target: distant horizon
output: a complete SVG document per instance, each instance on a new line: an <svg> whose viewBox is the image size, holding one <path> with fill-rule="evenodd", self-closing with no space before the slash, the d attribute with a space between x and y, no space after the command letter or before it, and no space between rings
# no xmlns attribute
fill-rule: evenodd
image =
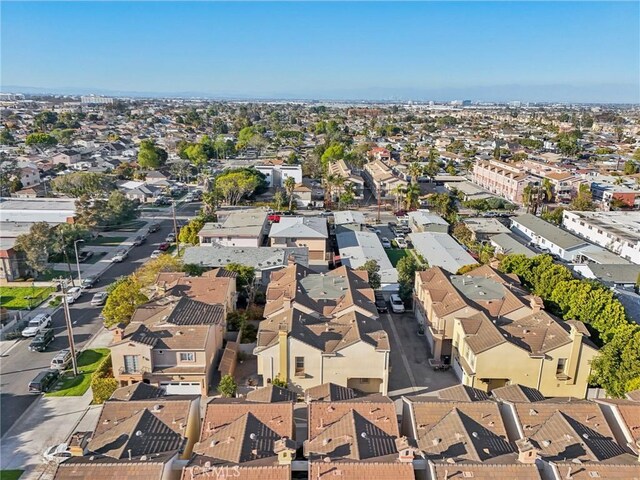
<svg viewBox="0 0 640 480"><path fill-rule="evenodd" d="M124 92L137 96L194 96L224 98L392 101L445 101L469 99L478 102L591 103L640 104L640 2L625 2L205 2L50 2L2 2L1 53L3 61L0 89L5 92L17 86L30 91L87 93Z"/></svg>

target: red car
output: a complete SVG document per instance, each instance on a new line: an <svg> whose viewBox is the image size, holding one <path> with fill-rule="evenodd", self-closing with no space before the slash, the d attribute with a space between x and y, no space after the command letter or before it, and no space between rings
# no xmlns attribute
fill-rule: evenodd
<svg viewBox="0 0 640 480"><path fill-rule="evenodd" d="M279 223L281 216L276 214L272 214L268 216L268 220L273 223Z"/></svg>
<svg viewBox="0 0 640 480"><path fill-rule="evenodd" d="M170 245L169 244L168 242L164 242L159 244L158 249L162 251L166 251L168 250Z"/></svg>

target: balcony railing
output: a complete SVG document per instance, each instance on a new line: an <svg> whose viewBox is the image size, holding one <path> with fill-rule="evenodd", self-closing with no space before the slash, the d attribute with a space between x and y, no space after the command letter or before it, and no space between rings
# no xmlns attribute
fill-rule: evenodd
<svg viewBox="0 0 640 480"><path fill-rule="evenodd" d="M131 375L143 375L150 372L150 370L148 367L144 367L128 368L123 366L119 368L119 372L120 374Z"/></svg>

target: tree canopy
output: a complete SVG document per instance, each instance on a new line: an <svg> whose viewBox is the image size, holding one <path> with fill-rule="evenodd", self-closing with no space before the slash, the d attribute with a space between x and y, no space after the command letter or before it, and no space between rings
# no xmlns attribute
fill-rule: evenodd
<svg viewBox="0 0 640 480"><path fill-rule="evenodd" d="M156 169L164 165L168 157L167 151L157 146L153 140L144 140L139 144L138 159L138 164L141 168L150 169Z"/></svg>
<svg viewBox="0 0 640 480"><path fill-rule="evenodd" d="M51 182L52 189L57 192L74 197L79 197L83 195L87 195L94 198L107 196L107 193L113 190L115 186L113 177L100 173L82 172L75 172L55 177Z"/></svg>
<svg viewBox="0 0 640 480"><path fill-rule="evenodd" d="M362 266L357 269L367 271L368 275L368 279L370 287L374 289L379 289L381 285L380 268L379 264L374 260L367 260Z"/></svg>

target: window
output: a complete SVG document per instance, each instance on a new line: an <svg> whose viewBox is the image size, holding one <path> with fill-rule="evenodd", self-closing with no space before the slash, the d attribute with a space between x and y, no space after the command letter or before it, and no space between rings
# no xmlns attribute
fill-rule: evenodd
<svg viewBox="0 0 640 480"><path fill-rule="evenodd" d="M295 357L295 376L304 376L305 373L304 368L304 357Z"/></svg>
<svg viewBox="0 0 640 480"><path fill-rule="evenodd" d="M140 355L124 355L124 366L126 373L134 373L139 372L140 368L139 364L140 360Z"/></svg>
<svg viewBox="0 0 640 480"><path fill-rule="evenodd" d="M191 352L180 352L180 361L183 362L194 362L195 360L195 353Z"/></svg>
<svg viewBox="0 0 640 480"><path fill-rule="evenodd" d="M566 364L567 360L566 358L559 358L558 361L557 365L556 374L561 374L565 373Z"/></svg>

